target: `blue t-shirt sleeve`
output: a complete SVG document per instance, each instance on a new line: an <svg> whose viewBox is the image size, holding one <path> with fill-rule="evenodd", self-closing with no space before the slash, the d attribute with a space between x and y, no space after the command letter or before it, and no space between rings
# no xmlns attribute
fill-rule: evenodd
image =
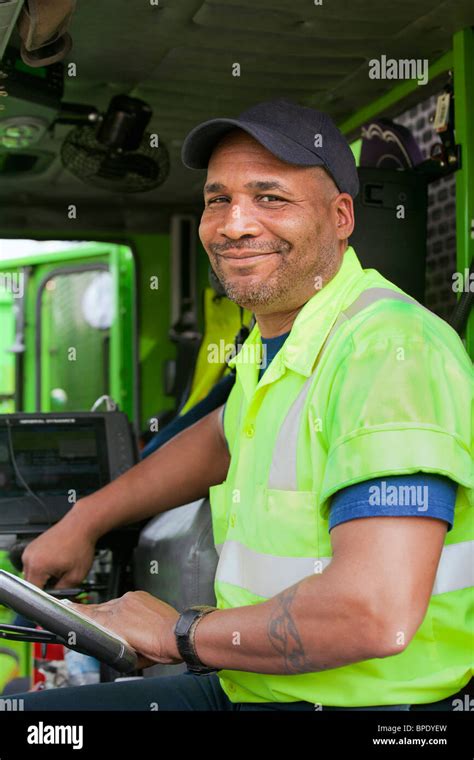
<svg viewBox="0 0 474 760"><path fill-rule="evenodd" d="M424 516L441 519L448 523L448 532L453 528L457 483L442 475L420 473L410 475L392 476L364 481L340 490L333 496L330 507L329 530L341 523L357 518L380 516Z"/></svg>

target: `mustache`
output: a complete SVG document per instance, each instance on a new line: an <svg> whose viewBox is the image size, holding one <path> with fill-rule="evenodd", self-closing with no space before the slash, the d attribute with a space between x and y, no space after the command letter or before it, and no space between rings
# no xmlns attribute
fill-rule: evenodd
<svg viewBox="0 0 474 760"><path fill-rule="evenodd" d="M291 245L287 241L281 240L266 242L253 242L249 240L233 241L228 241L224 243L213 243L209 244L209 249L211 253L216 255L224 253L229 250L237 250L242 249L247 250L251 250L264 253L267 252L287 253L291 249Z"/></svg>

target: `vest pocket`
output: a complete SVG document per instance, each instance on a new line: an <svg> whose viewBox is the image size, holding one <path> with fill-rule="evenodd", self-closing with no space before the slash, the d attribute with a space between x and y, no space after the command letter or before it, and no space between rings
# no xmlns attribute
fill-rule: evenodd
<svg viewBox="0 0 474 760"><path fill-rule="evenodd" d="M263 524L260 530L260 538L266 544L261 550L271 553L287 556L312 557L316 559L322 556L326 557L331 553L329 535L327 528L327 522L322 519L319 513L318 493L314 491L294 491L274 489L265 489L264 496Z"/></svg>

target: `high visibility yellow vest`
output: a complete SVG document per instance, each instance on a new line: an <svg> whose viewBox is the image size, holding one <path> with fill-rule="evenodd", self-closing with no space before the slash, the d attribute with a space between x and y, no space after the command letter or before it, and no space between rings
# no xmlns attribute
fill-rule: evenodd
<svg viewBox="0 0 474 760"><path fill-rule="evenodd" d="M226 404L224 424L232 459L226 481L210 489L214 537L219 556L215 585L218 608L233 608L263 601L315 572L323 572L333 557L328 522L331 496L340 489L376 477L424 472L441 473L458 483L453 529L447 533L431 598L423 623L408 646L396 656L371 660L321 672L293 675L272 675L226 670L219 671L221 685L232 702L299 701L342 707L434 702L454 694L471 679L473 663L473 607L472 603L474 519L472 449L472 365L458 336L449 326L373 270L363 270L353 249L347 248L338 274L302 307L283 346L258 381L261 337L256 324L239 354L230 362L237 367L236 383Z"/></svg>

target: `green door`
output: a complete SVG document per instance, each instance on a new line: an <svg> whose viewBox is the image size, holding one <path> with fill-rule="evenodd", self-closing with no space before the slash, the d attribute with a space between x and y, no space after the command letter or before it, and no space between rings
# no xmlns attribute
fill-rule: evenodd
<svg viewBox="0 0 474 760"><path fill-rule="evenodd" d="M27 270L23 307L24 331L24 349L21 361L22 406L24 411L89 411L98 399L105 395L111 396L132 422L136 419L137 397L136 366L136 324L135 263L129 246L100 243L92 243L86 247L66 249L49 254L36 255L16 262L2 262L6 271L17 272ZM11 297L0 303L2 326L0 344L0 392L9 404L8 410L13 411L10 396L14 391L15 359L6 349L15 342L15 322ZM6 313L3 320L2 307Z"/></svg>
<svg viewBox="0 0 474 760"><path fill-rule="evenodd" d="M14 297L4 278L0 285L0 413L5 413L12 412L14 408L15 366L15 359L14 354L11 350L14 343L15 326L14 309Z"/></svg>

